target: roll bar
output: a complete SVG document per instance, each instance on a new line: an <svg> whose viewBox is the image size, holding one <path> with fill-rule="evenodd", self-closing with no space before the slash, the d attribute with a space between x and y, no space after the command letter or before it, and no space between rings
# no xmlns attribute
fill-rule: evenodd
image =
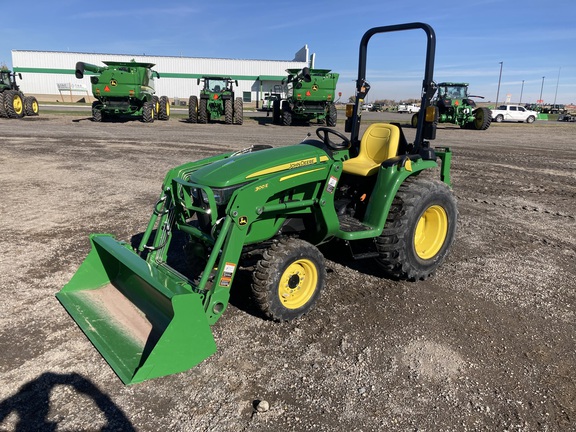
<svg viewBox="0 0 576 432"><path fill-rule="evenodd" d="M424 132L426 109L430 105L430 101L434 94L436 89L433 80L433 74L435 54L436 38L435 33L431 26L427 24L418 22L386 26L376 27L369 29L363 36L361 40L359 52L358 76L356 84L356 98L353 110L352 119L351 140L352 146L360 147L358 137L360 125L360 120L358 115L359 105L359 101L368 93L369 85L366 80L366 73L367 53L368 43L372 36L381 33L420 29L426 33L427 40L427 44L425 64L425 70L421 95L421 107L419 112L418 123L414 144L413 153L419 153L425 138L432 139L435 134L435 130L428 129L425 136ZM433 124L432 128L436 128Z"/></svg>

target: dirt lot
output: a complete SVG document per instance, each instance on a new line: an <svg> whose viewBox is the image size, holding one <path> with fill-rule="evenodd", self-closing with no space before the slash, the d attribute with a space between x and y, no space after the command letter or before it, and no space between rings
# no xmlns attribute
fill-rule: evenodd
<svg viewBox="0 0 576 432"><path fill-rule="evenodd" d="M2 189L0 252L0 430L277 431L563 431L576 430L576 330L574 281L576 277L576 125L551 122L494 125L482 133L441 125L435 144L454 148L453 187L459 203L460 217L456 242L450 257L433 278L419 284L381 279L370 262L328 261L329 281L316 309L296 322L280 324L264 320L241 301L235 301L213 328L219 352L190 371L125 387L53 296L69 280L89 251L88 234L105 231L126 240L144 230L166 170L183 162L259 143L280 146L296 143L315 127L274 127L268 118L247 118L244 126L192 125L174 119L149 125L136 122L95 124L81 116L42 113L41 117L17 121L0 119L0 185ZM257 400L269 401L269 411L254 412Z"/></svg>

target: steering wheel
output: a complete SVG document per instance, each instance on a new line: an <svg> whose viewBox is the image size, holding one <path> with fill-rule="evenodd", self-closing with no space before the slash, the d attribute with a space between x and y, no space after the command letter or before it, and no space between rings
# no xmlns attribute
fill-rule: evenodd
<svg viewBox="0 0 576 432"><path fill-rule="evenodd" d="M350 140L342 133L336 130L326 127L319 127L316 131L316 135L323 141L326 146L333 150L344 150L350 148L351 144ZM329 134L333 134L342 139L342 142L339 144L332 142L329 137Z"/></svg>

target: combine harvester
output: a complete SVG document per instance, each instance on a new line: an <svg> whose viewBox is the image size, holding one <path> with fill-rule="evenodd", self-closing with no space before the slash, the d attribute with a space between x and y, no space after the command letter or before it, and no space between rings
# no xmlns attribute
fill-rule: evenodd
<svg viewBox="0 0 576 432"><path fill-rule="evenodd" d="M282 100L278 99L273 102L273 123L288 126L293 124L314 121L325 124L330 127L336 126L337 116L337 110L335 104L335 92L339 74L326 69L310 69L306 67L302 69L287 69L288 75L283 81L286 86L286 98Z"/></svg>
<svg viewBox="0 0 576 432"><path fill-rule="evenodd" d="M155 65L151 63L141 63L133 60L129 62L104 61L104 67L82 62L76 62L75 74L76 78L83 79L86 71L93 74L90 78L93 96L97 99L92 103L92 114L94 123L116 118L129 117L139 118L146 123L152 123L155 119L168 120L170 116L170 106L168 97L164 96L160 97L155 96L154 77L160 78L159 73L151 69Z"/></svg>

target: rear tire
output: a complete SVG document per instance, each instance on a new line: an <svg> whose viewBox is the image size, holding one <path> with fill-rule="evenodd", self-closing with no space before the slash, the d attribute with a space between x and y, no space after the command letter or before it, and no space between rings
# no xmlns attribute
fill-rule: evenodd
<svg viewBox="0 0 576 432"><path fill-rule="evenodd" d="M488 129L491 123L491 111L487 108L478 108L473 112L475 119L471 124L472 128L476 130L484 130Z"/></svg>
<svg viewBox="0 0 576 432"><path fill-rule="evenodd" d="M280 100L274 100L273 105L273 124L279 124L282 122L281 121Z"/></svg>
<svg viewBox="0 0 576 432"><path fill-rule="evenodd" d="M282 124L285 126L290 126L292 123L292 112L290 111L283 111L282 114Z"/></svg>
<svg viewBox="0 0 576 432"><path fill-rule="evenodd" d="M329 127L335 127L337 122L337 110L334 104L330 103L328 106L328 114L326 118L326 125Z"/></svg>
<svg viewBox="0 0 576 432"><path fill-rule="evenodd" d="M257 264L253 277L252 292L257 305L266 316L277 321L289 321L300 317L312 309L320 296L326 280L326 270L323 256L315 246L303 240L292 238L280 238L264 251L262 258Z"/></svg>
<svg viewBox="0 0 576 432"><path fill-rule="evenodd" d="M418 113L414 113L411 119L411 126L415 128L417 128L418 122Z"/></svg>
<svg viewBox="0 0 576 432"><path fill-rule="evenodd" d="M238 97L234 99L234 118L233 123L237 125L242 125L243 123L243 102L242 98Z"/></svg>
<svg viewBox="0 0 576 432"><path fill-rule="evenodd" d="M376 260L385 273L392 278L413 281L426 279L440 266L449 252L454 241L457 222L457 208L456 201L449 187L443 182L421 178L408 178L400 187L393 202L383 231L377 240L377 248L380 255Z"/></svg>
<svg viewBox="0 0 576 432"><path fill-rule="evenodd" d="M95 101L92 105L92 118L93 122L102 122L103 118L101 110L102 106L99 101Z"/></svg>
<svg viewBox="0 0 576 432"><path fill-rule="evenodd" d="M189 100L188 115L188 121L191 123L197 123L198 121L198 100L197 96L190 96Z"/></svg>
<svg viewBox="0 0 576 432"><path fill-rule="evenodd" d="M170 105L168 97L164 96L161 96L159 100L159 104L158 119L161 120L165 121L169 120L170 116Z"/></svg>
<svg viewBox="0 0 576 432"><path fill-rule="evenodd" d="M25 115L30 116L38 116L39 114L39 106L37 100L34 96L28 96L24 98L25 114Z"/></svg>

